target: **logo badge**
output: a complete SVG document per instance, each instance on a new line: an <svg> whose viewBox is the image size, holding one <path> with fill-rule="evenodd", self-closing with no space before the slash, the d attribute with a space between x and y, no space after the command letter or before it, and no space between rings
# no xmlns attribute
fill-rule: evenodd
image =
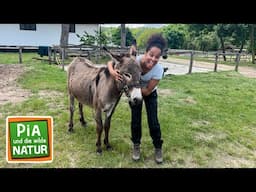
<svg viewBox="0 0 256 192"><path fill-rule="evenodd" d="M36 163L51 162L53 159L53 121L52 117L48 116L12 116L6 118L6 154L7 162L12 163Z"/></svg>

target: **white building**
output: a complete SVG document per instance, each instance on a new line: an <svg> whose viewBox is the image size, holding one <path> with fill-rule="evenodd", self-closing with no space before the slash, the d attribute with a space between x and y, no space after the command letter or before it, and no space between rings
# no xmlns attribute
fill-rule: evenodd
<svg viewBox="0 0 256 192"><path fill-rule="evenodd" d="M58 45L60 44L61 30L61 24L0 24L0 46L47 46ZM77 45L81 44L80 39L75 34L83 35L85 30L89 34L94 35L95 31L99 31L100 24L70 24L70 30L68 43L70 44Z"/></svg>

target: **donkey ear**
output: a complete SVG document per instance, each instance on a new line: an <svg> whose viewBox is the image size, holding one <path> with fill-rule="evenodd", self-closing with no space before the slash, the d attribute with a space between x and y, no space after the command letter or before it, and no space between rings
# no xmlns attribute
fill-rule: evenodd
<svg viewBox="0 0 256 192"><path fill-rule="evenodd" d="M121 62L123 57L122 55L112 54L111 53L112 58L118 60L116 61Z"/></svg>
<svg viewBox="0 0 256 192"><path fill-rule="evenodd" d="M105 46L103 46L103 50L106 51L111 58L118 61L119 63L121 61L122 57L122 55L113 54L113 53L108 50Z"/></svg>
<svg viewBox="0 0 256 192"><path fill-rule="evenodd" d="M136 50L131 48L129 51L130 56L132 56L136 57L137 53L137 51Z"/></svg>
<svg viewBox="0 0 256 192"><path fill-rule="evenodd" d="M136 60L136 56L134 55L130 55L130 57L134 59L135 60Z"/></svg>

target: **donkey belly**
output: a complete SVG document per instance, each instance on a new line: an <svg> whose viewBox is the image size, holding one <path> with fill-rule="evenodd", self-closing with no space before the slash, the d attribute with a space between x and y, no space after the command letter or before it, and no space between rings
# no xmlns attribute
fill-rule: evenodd
<svg viewBox="0 0 256 192"><path fill-rule="evenodd" d="M93 102L94 88L93 83L94 82L90 79L83 78L82 80L78 77L72 80L72 83L69 84L71 85L69 88L71 93L80 103L85 104L91 106L92 106Z"/></svg>

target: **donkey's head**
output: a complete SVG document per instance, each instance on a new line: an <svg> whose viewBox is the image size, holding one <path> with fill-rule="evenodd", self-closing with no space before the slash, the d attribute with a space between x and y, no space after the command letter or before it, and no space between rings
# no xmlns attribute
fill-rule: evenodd
<svg viewBox="0 0 256 192"><path fill-rule="evenodd" d="M133 105L140 103L142 101L142 97L141 90L139 82L140 82L141 70L139 63L135 60L135 57L127 53L128 54L119 54L121 55L114 54L109 51L105 48L104 47L105 52L106 50L112 58L115 64L114 63L114 68L118 69L123 77L123 81L121 82L120 83L121 88L125 93L128 98L130 103Z"/></svg>

